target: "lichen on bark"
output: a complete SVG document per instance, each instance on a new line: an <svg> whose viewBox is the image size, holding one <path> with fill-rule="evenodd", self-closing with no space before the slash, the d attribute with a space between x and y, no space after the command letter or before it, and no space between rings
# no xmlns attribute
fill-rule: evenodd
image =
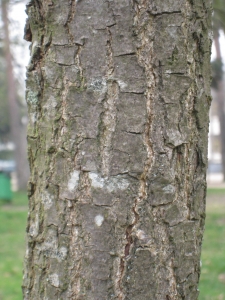
<svg viewBox="0 0 225 300"><path fill-rule="evenodd" d="M32 0L27 4L28 21L26 37L32 38L31 58L27 73L27 99L30 118L28 130L29 156L31 171L29 186L29 213L27 231L27 247L23 285L24 299L73 299L166 300L197 299L200 270L200 255L205 213L205 204L207 152L208 114L210 103L209 73L210 41L209 37L211 9L210 1L200 0L164 1L124 0L38 1Z"/></svg>

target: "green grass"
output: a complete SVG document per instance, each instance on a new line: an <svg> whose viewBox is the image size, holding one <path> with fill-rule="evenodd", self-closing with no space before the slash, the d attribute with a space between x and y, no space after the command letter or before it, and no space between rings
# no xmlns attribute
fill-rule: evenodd
<svg viewBox="0 0 225 300"><path fill-rule="evenodd" d="M201 293L199 299L209 300L220 299L225 299L225 214L217 213L208 214L205 233L202 255L202 271L199 289Z"/></svg>
<svg viewBox="0 0 225 300"><path fill-rule="evenodd" d="M21 192L22 193L15 193L13 199L10 203L1 201L0 204L0 272L1 276L0 285L0 300L22 300L22 293L21 288L22 278L23 260L25 249L25 231L27 215L27 199L26 194Z"/></svg>
<svg viewBox="0 0 225 300"><path fill-rule="evenodd" d="M225 198L225 188L208 188L207 191L207 195L209 196L214 195L212 196L219 195L224 196Z"/></svg>
<svg viewBox="0 0 225 300"><path fill-rule="evenodd" d="M207 205L206 224L204 236L202 254L201 258L202 264L202 268L199 288L200 292L199 300L225 300L225 189L209 189L207 196L208 201Z"/></svg>
<svg viewBox="0 0 225 300"><path fill-rule="evenodd" d="M0 285L0 300L22 300L22 295L21 287L22 279L23 258L25 250L25 231L27 215L27 200L26 193L22 192L15 193L12 202L0 202L0 272L1 276ZM225 189L209 189L208 192L206 227L204 238L202 256L202 271L199 288L200 292L199 300L225 300Z"/></svg>

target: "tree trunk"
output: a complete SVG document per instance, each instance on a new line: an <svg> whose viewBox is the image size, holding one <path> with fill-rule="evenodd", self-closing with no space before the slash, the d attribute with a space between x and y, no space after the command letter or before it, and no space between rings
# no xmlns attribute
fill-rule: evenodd
<svg viewBox="0 0 225 300"><path fill-rule="evenodd" d="M26 189L29 175L29 169L27 159L27 154L26 150L27 146L26 138L26 134L20 119L20 113L19 106L17 100L17 94L15 81L14 77L13 68L12 57L10 47L9 27L8 12L8 0L1 0L1 8L3 24L4 34L4 48L6 64L7 74L6 73L7 79L8 103L9 105L10 127L11 136L15 146L15 154L16 168L18 184L19 189Z"/></svg>
<svg viewBox="0 0 225 300"><path fill-rule="evenodd" d="M208 118L210 102L210 42L208 29L211 25L209 1L163 0L145 1L116 0L110 1L96 0L56 1L31 1L27 7L29 17L26 27L25 38L32 41L31 58L28 68L27 97L30 117L28 135L31 172L29 193L30 199L28 227L28 244L24 277L24 299L61 299L106 300L111 299L154 300L197 299L200 268L200 255L205 214Z"/></svg>
<svg viewBox="0 0 225 300"><path fill-rule="evenodd" d="M222 78L218 83L218 85L216 89L215 90L216 95L215 100L217 101L218 107L217 105L218 111L219 120L220 126L220 139L221 147L222 165L223 177L223 181L225 181L225 135L224 131L225 125L225 118L224 99L225 99L224 94L224 79L222 76ZM221 51L220 50L219 33L217 32L214 37L214 40L216 52L216 58L222 61Z"/></svg>

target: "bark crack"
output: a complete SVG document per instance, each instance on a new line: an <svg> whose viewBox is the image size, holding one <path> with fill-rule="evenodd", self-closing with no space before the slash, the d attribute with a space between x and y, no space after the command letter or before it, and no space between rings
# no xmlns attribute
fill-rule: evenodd
<svg viewBox="0 0 225 300"><path fill-rule="evenodd" d="M112 35L109 28L107 28L108 35L107 48L107 63L108 69L106 74L106 78L107 82L106 81L107 88L105 98L103 103L104 111L101 118L101 126L100 131L101 129L100 138L100 146L102 162L102 174L107 177L109 175L110 159L111 146L113 134L115 130L116 124L116 114L117 116L116 108L116 104L118 99L119 91L119 85L117 81L113 79L114 71L114 64L112 44Z"/></svg>
<svg viewBox="0 0 225 300"><path fill-rule="evenodd" d="M141 44L137 49L137 56L139 64L144 67L146 78L146 82L147 84L145 94L146 101L147 119L144 132L144 142L147 152L147 157L145 162L144 169L140 177L139 196L135 201L133 208L133 212L135 217L132 225L131 234L134 227L138 222L139 216L137 209L138 207L138 203L146 199L147 195L147 177L152 165L154 153L152 143L150 137L151 130L152 126L152 103L154 99L155 92L156 86L156 76L152 65L153 55L153 51L150 38L149 31L152 29L149 27L145 27L138 23L141 17L141 8L134 0L133 6L136 13L134 19L140 36ZM145 53L148 53L148 58L146 59Z"/></svg>
<svg viewBox="0 0 225 300"><path fill-rule="evenodd" d="M132 213L134 217L132 223L126 229L126 238L127 242L124 249L124 255L121 259L120 264L120 278L119 282L120 292L120 298L118 298L122 300L126 298L125 297L122 286L122 282L126 265L126 259L128 259L134 240L133 235L136 233L134 232L140 218L138 210L139 203L143 201L147 198L147 178L153 162L153 156L154 156L152 143L150 138L150 134L152 126L152 102L154 99L155 90L156 86L156 78L152 64L153 56L153 50L151 46L151 42L149 36L149 29L151 28L146 28L139 23L140 18L141 14L140 8L134 0L133 5L136 14L134 17L134 22L138 31L140 38L142 44L137 49L136 55L139 63L144 68L146 76L146 82L147 84L145 93L144 93L146 101L147 118L144 133L144 142L147 152L147 156L146 160L144 164L144 168L139 180L139 189L138 196L135 200L132 209ZM145 53L148 53L148 58L146 59Z"/></svg>
<svg viewBox="0 0 225 300"><path fill-rule="evenodd" d="M85 82L84 71L82 65L80 55L81 57L81 53L83 49L84 45L78 45L78 48L77 53L75 57L75 63L79 70L79 77L80 85L79 87L82 91L85 87Z"/></svg>
<svg viewBox="0 0 225 300"><path fill-rule="evenodd" d="M167 12L153 13L152 12L148 10L148 12L149 14L155 16L153 17L164 15L168 15L179 14L183 13L179 10L177 11Z"/></svg>
<svg viewBox="0 0 225 300"><path fill-rule="evenodd" d="M70 30L70 27L69 26L75 15L76 9L76 2L78 1L74 0L70 0L70 7L68 17L66 23L63 25L66 27L69 39L69 41L71 44L75 44L74 39L74 37Z"/></svg>
<svg viewBox="0 0 225 300"><path fill-rule="evenodd" d="M64 71L63 78L63 83L62 100L62 109L61 120L62 124L61 127L60 136L63 136L66 132L66 128L65 123L68 117L66 110L66 100L69 89L70 84L65 75L65 70L63 67L63 73Z"/></svg>

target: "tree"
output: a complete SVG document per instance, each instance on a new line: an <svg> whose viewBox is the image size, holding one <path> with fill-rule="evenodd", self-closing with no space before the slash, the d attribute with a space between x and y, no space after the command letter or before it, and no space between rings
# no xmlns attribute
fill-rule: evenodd
<svg viewBox="0 0 225 300"><path fill-rule="evenodd" d="M219 0L214 0L213 4L214 8L213 23L213 29L214 41L216 52L216 58L214 62L212 62L213 78L212 82L212 86L215 90L215 95L216 95L215 99L217 102L218 114L220 125L220 137L221 149L222 163L223 177L223 181L225 181L225 136L224 132L225 122L224 96L224 90L223 86L224 84L223 80L222 59L220 48L219 35L220 30L224 31L225 27L225 16L224 5L223 1Z"/></svg>
<svg viewBox="0 0 225 300"><path fill-rule="evenodd" d="M5 76L5 70L4 61L0 55L0 61L2 68L1 67L0 78L0 131L1 141L7 139L8 134L10 129L9 122L8 106L7 99L7 93L6 84L7 84Z"/></svg>
<svg viewBox="0 0 225 300"><path fill-rule="evenodd" d="M5 66L6 72L7 96L9 120L5 125L10 125L11 140L15 143L15 154L16 168L18 181L18 185L20 189L26 189L29 172L27 160L26 149L27 145L26 140L25 128L21 121L21 111L19 107L17 91L16 81L14 77L13 66L13 61L11 53L9 29L8 10L9 0L1 0L1 13L3 26L4 38L4 55L6 67ZM8 129L8 126L4 126ZM0 102L4 103L3 101Z"/></svg>
<svg viewBox="0 0 225 300"><path fill-rule="evenodd" d="M29 185L28 243L26 256L23 289L25 299L121 299L143 300L160 299L197 299L199 293L197 288L200 272L200 253L204 226L206 182L208 118L210 102L210 45L209 32L211 24L211 7L209 1L197 0L173 0L136 1L124 0L39 1L33 0L27 6L28 17L25 38L32 42L30 62L27 75L27 99L30 119L28 133L31 174Z"/></svg>

